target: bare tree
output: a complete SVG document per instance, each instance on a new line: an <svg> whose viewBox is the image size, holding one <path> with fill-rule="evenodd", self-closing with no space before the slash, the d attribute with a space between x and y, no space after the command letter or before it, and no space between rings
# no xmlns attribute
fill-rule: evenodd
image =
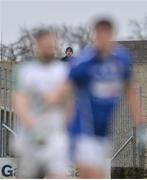
<svg viewBox="0 0 147 180"><path fill-rule="evenodd" d="M61 41L63 45L64 43L72 46L78 46L79 49L84 47L87 42L89 39L89 28L86 28L86 26L79 25L81 26L75 26L77 27L71 26L63 26L60 28L59 29L58 33L60 38L60 42Z"/></svg>
<svg viewBox="0 0 147 180"><path fill-rule="evenodd" d="M9 45L7 46L3 44L1 44L0 49L0 53L1 61L7 61L11 59L11 60L15 60L16 58L15 53L14 55L14 50L12 45Z"/></svg>
<svg viewBox="0 0 147 180"><path fill-rule="evenodd" d="M135 20L130 20L129 24L129 28L131 28L131 36L130 34L129 38L132 39L147 40L147 15L146 15L143 22L141 24L139 21Z"/></svg>
<svg viewBox="0 0 147 180"><path fill-rule="evenodd" d="M5 61L12 60L10 61L16 60L20 57L21 59L24 55L28 55L33 53L32 52L33 43L30 31L29 31L26 29L21 29L21 33L20 37L17 41L6 46L7 45L1 44L0 52L1 56L1 60Z"/></svg>
<svg viewBox="0 0 147 180"><path fill-rule="evenodd" d="M33 36L34 32L40 29L40 28L44 28L48 29L51 28L56 32L59 39L59 52L58 56L61 56L67 46L71 46L74 48L80 49L84 47L87 42L89 38L89 29L85 26L79 25L81 26L64 26L66 25L58 26L47 26L41 25L39 26L34 28L30 30L25 28L21 28L20 31L20 38L15 42L7 46L3 45L1 45L0 53L3 60L16 60L25 56L31 56L33 55L33 51L34 41Z"/></svg>

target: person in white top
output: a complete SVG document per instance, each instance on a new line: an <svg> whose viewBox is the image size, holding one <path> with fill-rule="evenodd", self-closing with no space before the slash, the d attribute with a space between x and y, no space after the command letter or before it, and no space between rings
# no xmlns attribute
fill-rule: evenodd
<svg viewBox="0 0 147 180"><path fill-rule="evenodd" d="M15 71L15 87L13 95L13 105L15 112L17 116L20 121L20 125L17 129L17 137L14 142L15 152L20 156L19 159L18 178L41 178L47 175L50 178L62 178L66 177L67 168L69 164L68 155L68 138L66 128L66 123L67 115L66 108L67 98L64 96L60 102L53 102L52 98L52 94L56 91L65 80L67 76L67 69L65 64L55 59L56 47L57 43L55 33L51 31L40 30L34 34L36 47L35 50L36 56L32 57L29 61L25 61L19 64Z"/></svg>

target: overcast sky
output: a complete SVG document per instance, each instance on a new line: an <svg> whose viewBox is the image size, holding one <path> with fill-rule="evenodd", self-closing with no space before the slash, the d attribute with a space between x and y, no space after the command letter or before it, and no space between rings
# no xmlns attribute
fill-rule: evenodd
<svg viewBox="0 0 147 180"><path fill-rule="evenodd" d="M119 33L118 38L127 40L129 28L128 23L130 19L135 19L141 22L143 21L144 17L147 13L147 0L88 0L0 0L0 30L3 36L3 43L10 43L16 41L19 36L20 28L26 26L27 28L31 28L39 24L63 24L72 25L85 24L89 22L93 16L102 14L114 16L119 25Z"/></svg>

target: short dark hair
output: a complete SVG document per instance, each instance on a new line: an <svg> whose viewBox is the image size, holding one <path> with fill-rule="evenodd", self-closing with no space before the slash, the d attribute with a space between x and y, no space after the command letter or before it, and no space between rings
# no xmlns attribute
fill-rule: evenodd
<svg viewBox="0 0 147 180"><path fill-rule="evenodd" d="M103 18L105 19L99 19L95 21L94 25L94 29L97 30L101 27L112 30L114 29L114 22L113 24L112 20L108 19Z"/></svg>
<svg viewBox="0 0 147 180"><path fill-rule="evenodd" d="M42 28L38 29L40 28L36 29L38 28L34 29L33 36L36 40L38 40L44 36L49 35L55 35L55 32L51 29L42 29L44 28L40 29Z"/></svg>
<svg viewBox="0 0 147 180"><path fill-rule="evenodd" d="M65 54L69 49L73 54L73 48L71 47L67 47L65 51Z"/></svg>

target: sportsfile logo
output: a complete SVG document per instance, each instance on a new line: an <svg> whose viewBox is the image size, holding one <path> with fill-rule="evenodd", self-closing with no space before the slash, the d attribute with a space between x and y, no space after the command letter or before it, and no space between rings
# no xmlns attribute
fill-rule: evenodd
<svg viewBox="0 0 147 180"><path fill-rule="evenodd" d="M16 177L17 169L17 168L9 164L4 164L1 168L1 173L0 178L3 177L3 178ZM78 169L76 169L72 167L71 166L68 170L67 176L70 177L77 177L75 178L79 177L79 173Z"/></svg>
<svg viewBox="0 0 147 180"><path fill-rule="evenodd" d="M0 158L0 179L3 178L9 178L14 177L14 178L16 177L17 167L17 160L14 158Z"/></svg>
<svg viewBox="0 0 147 180"><path fill-rule="evenodd" d="M15 168L8 164L4 165L1 169L1 172L2 176L7 177L11 177L16 176L16 168Z"/></svg>
<svg viewBox="0 0 147 180"><path fill-rule="evenodd" d="M80 176L79 171L78 169L73 166L71 166L68 168L67 175L66 173L67 177L75 178L78 178Z"/></svg>

